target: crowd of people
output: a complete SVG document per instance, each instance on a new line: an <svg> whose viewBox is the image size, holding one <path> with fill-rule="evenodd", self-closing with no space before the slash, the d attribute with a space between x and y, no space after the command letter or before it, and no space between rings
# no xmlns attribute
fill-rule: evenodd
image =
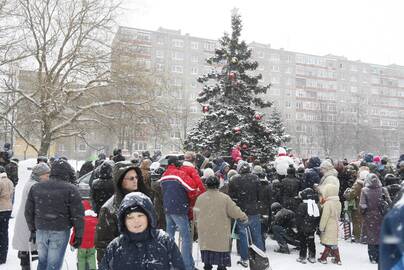
<svg viewBox="0 0 404 270"><path fill-rule="evenodd" d="M163 163L159 151L152 156L147 151L126 159L118 148L108 159L105 154L100 154L95 162L87 162L81 168L79 176L91 173L89 197L82 198L76 186L75 171L64 157L49 160L45 157L39 157L29 179L25 184L16 217L12 247L18 251L21 269L29 270L32 260L38 260L38 269L61 269L68 244L77 250L77 266L79 270L90 269L110 270L115 269L196 269L192 250L194 242L198 243L204 269L226 269L231 266L231 255L232 245L236 245L239 258L237 265L247 268L249 264L248 248L250 242L263 251L290 254L290 248L299 249L298 263L342 264L338 243L342 237L354 244L367 244L370 264L379 264L380 269L403 269L403 252L404 154L395 165L386 157L362 154L355 161L324 159L315 156L303 160L290 156L284 148L280 147L275 160L264 164L244 156L242 145L236 145L228 157L213 158L208 150L201 153L187 152L183 155L169 155ZM18 181L15 169L6 169L12 157L9 150L0 152L0 165L5 160L9 161L5 166L0 166L0 263L6 263L8 246L8 224L13 206L13 190ZM265 242L268 236L274 239L279 247L274 250L266 250ZM316 234L320 239L322 252L317 253ZM180 237L175 237L177 230Z"/></svg>

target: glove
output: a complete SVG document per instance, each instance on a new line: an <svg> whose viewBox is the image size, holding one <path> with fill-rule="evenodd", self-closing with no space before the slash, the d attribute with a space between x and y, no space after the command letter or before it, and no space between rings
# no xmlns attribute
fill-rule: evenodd
<svg viewBox="0 0 404 270"><path fill-rule="evenodd" d="M35 231L31 231L29 239L29 242L33 242L31 243L36 244L36 232Z"/></svg>
<svg viewBox="0 0 404 270"><path fill-rule="evenodd" d="M248 220L249 222L248 218L244 220L240 220L241 222L241 224L246 225L248 225Z"/></svg>
<svg viewBox="0 0 404 270"><path fill-rule="evenodd" d="M81 246L82 240L83 239L79 237L75 237L74 242L72 244L73 247L77 249Z"/></svg>

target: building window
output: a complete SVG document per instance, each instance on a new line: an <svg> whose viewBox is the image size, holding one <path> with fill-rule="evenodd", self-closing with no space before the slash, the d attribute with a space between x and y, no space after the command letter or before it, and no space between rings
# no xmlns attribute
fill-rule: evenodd
<svg viewBox="0 0 404 270"><path fill-rule="evenodd" d="M199 45L199 43L197 42L191 42L191 49L196 49L194 50L198 49Z"/></svg>
<svg viewBox="0 0 404 270"><path fill-rule="evenodd" d="M84 143L80 143L78 146L77 151L80 152L86 152L87 150L87 145Z"/></svg>
<svg viewBox="0 0 404 270"><path fill-rule="evenodd" d="M273 62L279 62L280 60L280 55L276 54L271 54L270 57L270 61Z"/></svg>
<svg viewBox="0 0 404 270"><path fill-rule="evenodd" d="M215 43L211 42L205 42L204 45L204 49L209 51L213 51L214 50L216 46L215 47Z"/></svg>
<svg viewBox="0 0 404 270"><path fill-rule="evenodd" d="M181 137L181 133L178 131L172 131L171 134L171 138L176 139L182 138Z"/></svg>
<svg viewBox="0 0 404 270"><path fill-rule="evenodd" d="M200 62L199 61L198 56L194 55L191 57L191 62L196 63Z"/></svg>
<svg viewBox="0 0 404 270"><path fill-rule="evenodd" d="M183 67L179 65L173 65L171 70L172 70L173 73L183 73Z"/></svg>
<svg viewBox="0 0 404 270"><path fill-rule="evenodd" d="M184 41L179 39L173 39L172 41L173 47L179 48L183 48L184 46Z"/></svg>
<svg viewBox="0 0 404 270"><path fill-rule="evenodd" d="M65 146L64 144L59 144L58 147L58 151L62 152L66 151Z"/></svg>
<svg viewBox="0 0 404 270"><path fill-rule="evenodd" d="M275 72L279 72L280 68L279 70L279 66L275 65L273 66L272 67L272 71Z"/></svg>
<svg viewBox="0 0 404 270"><path fill-rule="evenodd" d="M164 65L160 63L157 63L156 66L156 70L160 72L164 70Z"/></svg>
<svg viewBox="0 0 404 270"><path fill-rule="evenodd" d="M172 52L172 60L182 61L184 58L184 57L183 53L179 52Z"/></svg>
<svg viewBox="0 0 404 270"><path fill-rule="evenodd" d="M191 69L191 73L194 75L197 75L198 73L198 68L194 67Z"/></svg>
<svg viewBox="0 0 404 270"><path fill-rule="evenodd" d="M156 58L164 58L164 52L161 50L156 50Z"/></svg>
<svg viewBox="0 0 404 270"><path fill-rule="evenodd" d="M260 58L264 58L265 56L264 52L263 51L259 51L257 54L257 57Z"/></svg>
<svg viewBox="0 0 404 270"><path fill-rule="evenodd" d="M135 142L133 145L133 151L143 151L147 150L147 143L143 142Z"/></svg>

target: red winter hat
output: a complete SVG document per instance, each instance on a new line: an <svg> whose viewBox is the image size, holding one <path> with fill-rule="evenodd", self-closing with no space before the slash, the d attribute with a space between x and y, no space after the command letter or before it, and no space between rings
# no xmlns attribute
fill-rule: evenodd
<svg viewBox="0 0 404 270"><path fill-rule="evenodd" d="M373 162L377 163L381 163L381 157L380 156L376 156L373 158Z"/></svg>

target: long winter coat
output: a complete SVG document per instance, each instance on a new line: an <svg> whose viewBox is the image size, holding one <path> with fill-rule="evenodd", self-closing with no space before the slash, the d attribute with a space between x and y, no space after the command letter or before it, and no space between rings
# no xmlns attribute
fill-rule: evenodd
<svg viewBox="0 0 404 270"><path fill-rule="evenodd" d="M119 270L123 269L150 270L166 270L170 269L177 270L181 270L185 269L182 258L178 248L173 240L164 231L156 229L157 222L155 212L152 204L149 198L143 194L138 192L131 192L123 199L121 204L117 213L118 217L119 229L121 234L110 243L107 248L104 256L99 266L99 270ZM128 208L140 207L147 213L149 224L144 238L139 239L125 228L124 221Z"/></svg>
<svg viewBox="0 0 404 270"><path fill-rule="evenodd" d="M390 200L388 193L382 186L380 181L376 175L371 173L366 177L365 182L365 187L362 189L359 206L363 215L362 232L362 242L371 245L379 245L381 226L383 219L380 207L380 201L383 195L383 194Z"/></svg>
<svg viewBox="0 0 404 270"><path fill-rule="evenodd" d="M282 206L290 210L295 211L296 211L297 207L299 204L300 200L297 199L298 193L300 189L300 182L296 177L290 176L289 175L281 181L281 190Z"/></svg>
<svg viewBox="0 0 404 270"><path fill-rule="evenodd" d="M356 240L359 240L361 232L361 228L363 220L361 212L359 207L359 203L362 189L365 181L358 178L353 185L352 188L346 190L344 194L344 197L349 201L353 201L353 204L354 203L350 209L351 213L352 220L353 226L353 233L355 237Z"/></svg>
<svg viewBox="0 0 404 270"><path fill-rule="evenodd" d="M31 176L24 186L21 196L21 203L18 210L16 217L13 236L12 245L13 249L20 251L29 251L29 245L30 245L29 241L30 233L24 214L26 201L30 190L32 186L39 182L39 178L35 175L31 173ZM36 245L31 244L31 250L37 250Z"/></svg>
<svg viewBox="0 0 404 270"><path fill-rule="evenodd" d="M321 243L325 245L338 245L339 218L341 213L341 205L338 194L340 189L335 185L329 184L324 187L322 191L322 195L325 200L321 216L319 227L321 233L320 238Z"/></svg>
<svg viewBox="0 0 404 270"><path fill-rule="evenodd" d="M0 176L0 212L5 211L11 211L12 209L12 198L14 189L13 182L8 178L6 173L1 173Z"/></svg>
<svg viewBox="0 0 404 270"><path fill-rule="evenodd" d="M101 261L105 250L108 245L115 237L119 236L117 213L119 207L123 199L126 194L125 190L123 190L122 185L123 178L129 170L135 170L139 178L138 181L138 191L139 191L149 196L149 192L144 184L140 168L133 166L133 164L128 161L124 161L122 162L118 162L114 165L113 172L113 179L115 186L115 193L102 207L99 214L99 222L96 228L95 241L95 246L97 250L97 260Z"/></svg>
<svg viewBox="0 0 404 270"><path fill-rule="evenodd" d="M209 189L197 198L194 210L196 216L198 231L200 249L219 252L230 252L231 232L231 219L247 220L247 216L231 199L229 196L216 189Z"/></svg>
<svg viewBox="0 0 404 270"><path fill-rule="evenodd" d="M324 193L323 195L326 186L330 184L336 186L339 192L340 184L339 180L337 177L338 173L335 169L331 169L331 170L326 171L320 181L318 188L319 193L324 197ZM338 193L337 196L339 193L338 191Z"/></svg>

